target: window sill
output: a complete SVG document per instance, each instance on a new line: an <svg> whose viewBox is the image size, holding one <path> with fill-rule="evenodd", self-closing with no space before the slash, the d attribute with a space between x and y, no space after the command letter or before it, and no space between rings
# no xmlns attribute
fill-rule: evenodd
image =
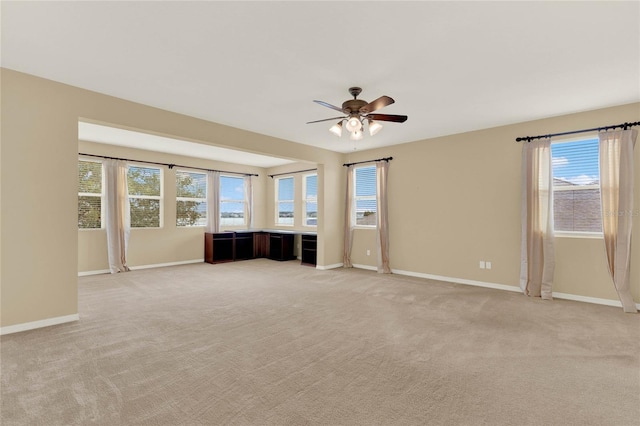
<svg viewBox="0 0 640 426"><path fill-rule="evenodd" d="M562 238L570 238L591 239L603 239L603 233L599 232L555 232L553 237Z"/></svg>

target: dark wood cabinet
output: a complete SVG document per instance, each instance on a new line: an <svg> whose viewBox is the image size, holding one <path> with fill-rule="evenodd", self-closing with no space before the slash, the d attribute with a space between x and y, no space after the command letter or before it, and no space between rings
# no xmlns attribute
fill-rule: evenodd
<svg viewBox="0 0 640 426"><path fill-rule="evenodd" d="M284 261L291 260L296 258L293 251L294 245L294 234L269 233L269 249L268 258L273 260Z"/></svg>
<svg viewBox="0 0 640 426"><path fill-rule="evenodd" d="M316 266L317 256L317 236L313 235L301 234L301 264L312 266Z"/></svg>
<svg viewBox="0 0 640 426"><path fill-rule="evenodd" d="M250 259L254 258L254 232L242 232L240 233L235 233L235 239L234 260L243 260Z"/></svg>
<svg viewBox="0 0 640 426"><path fill-rule="evenodd" d="M233 261L234 259L234 233L205 233L205 262L212 263L217 263Z"/></svg>
<svg viewBox="0 0 640 426"><path fill-rule="evenodd" d="M254 242L254 258L262 258L269 257L269 234L265 232L256 232L253 234Z"/></svg>
<svg viewBox="0 0 640 426"><path fill-rule="evenodd" d="M296 259L294 252L294 233L283 233L258 231L254 232L231 231L216 233L205 233L205 263L217 263L258 258L267 258L280 261L286 261ZM304 235L302 240L303 252L303 263L316 265L316 241L314 235Z"/></svg>

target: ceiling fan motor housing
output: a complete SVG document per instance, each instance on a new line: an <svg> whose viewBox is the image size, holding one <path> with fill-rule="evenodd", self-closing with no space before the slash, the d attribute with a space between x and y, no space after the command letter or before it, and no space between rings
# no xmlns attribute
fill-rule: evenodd
<svg viewBox="0 0 640 426"><path fill-rule="evenodd" d="M342 109L344 113L349 114L354 114L360 111L361 108L368 104L368 102L361 100L356 99L361 92L363 90L359 87L349 87L349 92L354 98L353 100L349 100L345 101L342 105Z"/></svg>
<svg viewBox="0 0 640 426"><path fill-rule="evenodd" d="M360 109L365 106L369 103L365 101L360 99L352 99L354 100L349 100L345 101L342 105L342 109L345 114L349 114L356 113L360 112Z"/></svg>

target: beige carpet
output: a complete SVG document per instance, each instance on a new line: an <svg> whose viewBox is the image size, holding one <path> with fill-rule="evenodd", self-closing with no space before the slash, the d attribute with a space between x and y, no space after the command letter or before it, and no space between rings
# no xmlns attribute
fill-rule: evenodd
<svg viewBox="0 0 640 426"><path fill-rule="evenodd" d="M1 425L435 425L640 425L640 315L623 314L621 309L566 301L543 302L519 294L357 270L318 271L293 261L282 263L263 259L218 265L200 264L80 278L79 290L80 322L1 337Z"/></svg>

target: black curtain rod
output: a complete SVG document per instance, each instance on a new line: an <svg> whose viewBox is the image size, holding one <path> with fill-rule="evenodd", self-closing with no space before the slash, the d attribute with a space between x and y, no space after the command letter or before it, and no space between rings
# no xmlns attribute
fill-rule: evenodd
<svg viewBox="0 0 640 426"><path fill-rule="evenodd" d="M318 169L316 168L312 168L314 169L310 169L295 171L291 172L268 175L269 177L274 178L275 176L279 176L291 174L300 173L311 171L315 171Z"/></svg>
<svg viewBox="0 0 640 426"><path fill-rule="evenodd" d="M624 123L620 124L594 128L558 133L544 135L520 137L516 138L516 142L526 141L529 142L536 139L549 138L556 136L560 136L597 131L600 132L605 131L617 128L622 128L626 130L630 127L636 126L640 125L640 122L634 122L632 123Z"/></svg>
<svg viewBox="0 0 640 426"><path fill-rule="evenodd" d="M371 160L362 161L358 162L348 163L343 164L343 166L347 167L353 165L366 163L383 161L387 161L393 160L393 157L385 157L387 158L382 158Z"/></svg>
<svg viewBox="0 0 640 426"><path fill-rule="evenodd" d="M259 176L258 174L254 174L237 172L209 169L180 165L169 163L153 162L149 161L137 160L122 158L99 155L82 153L78 155L109 159L127 161L138 163L158 165L162 165L166 166L170 169L173 169L175 167L185 168L198 170L209 171L247 176Z"/></svg>

